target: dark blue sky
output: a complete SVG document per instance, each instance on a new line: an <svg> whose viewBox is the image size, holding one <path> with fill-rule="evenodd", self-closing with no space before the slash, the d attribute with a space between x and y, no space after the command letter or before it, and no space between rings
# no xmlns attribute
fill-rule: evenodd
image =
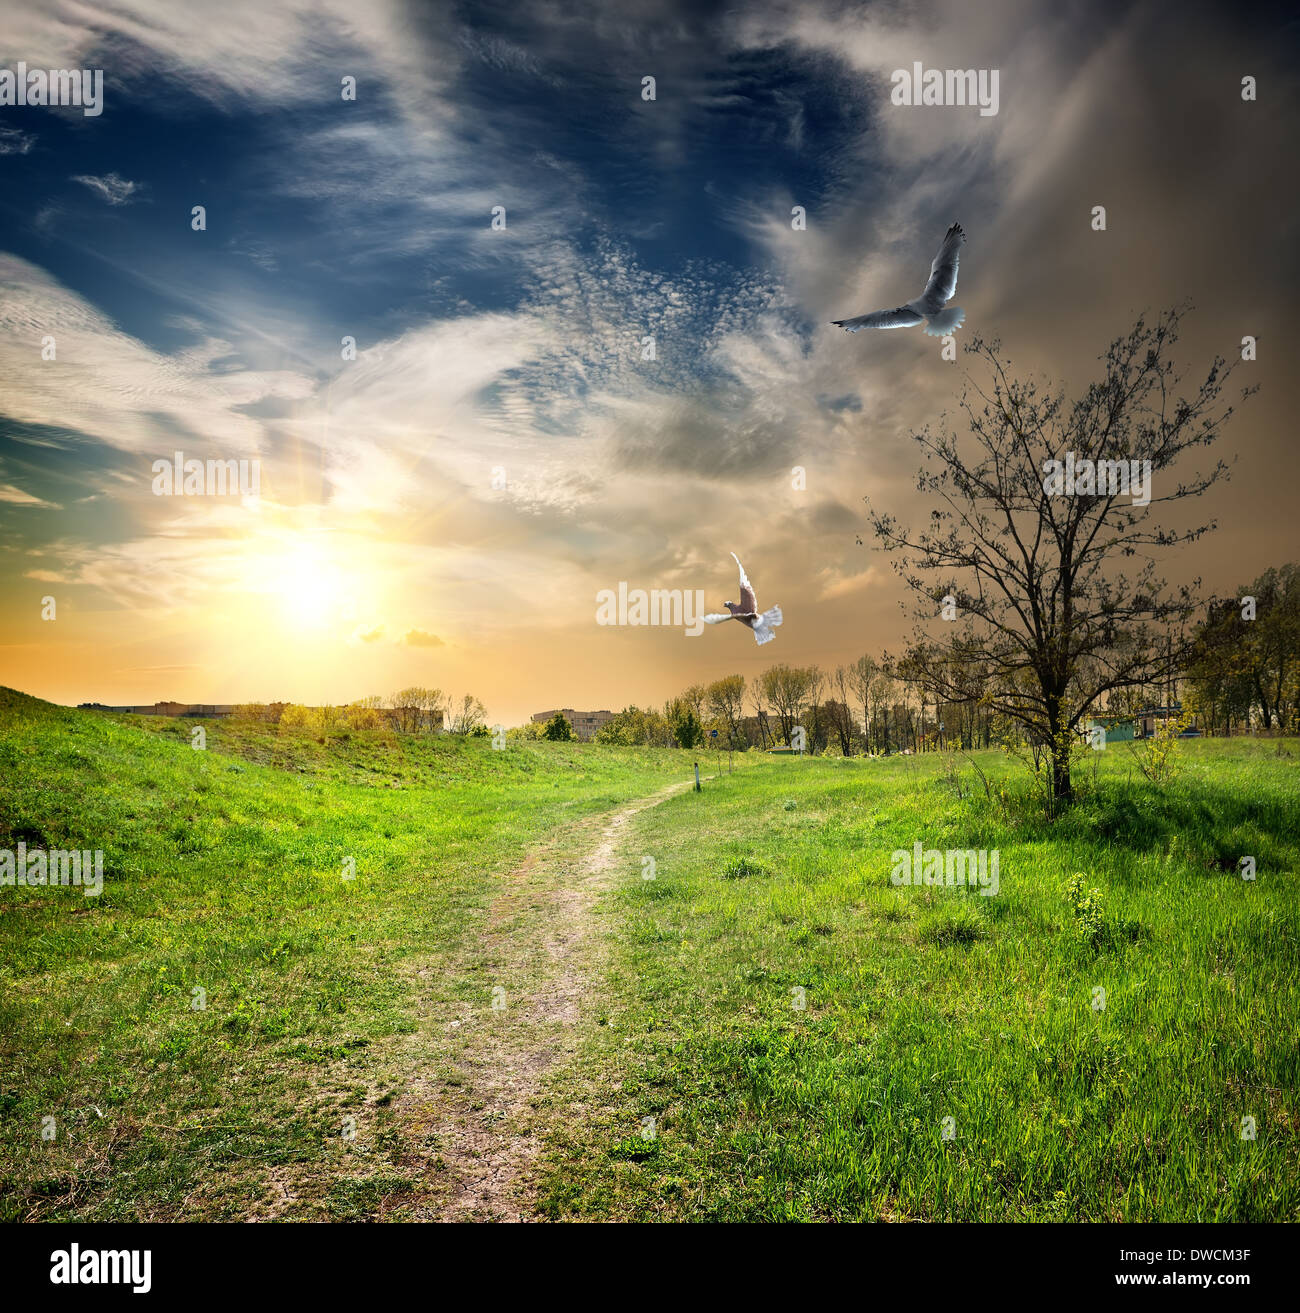
<svg viewBox="0 0 1300 1313"><path fill-rule="evenodd" d="M290 67L293 76L314 80L318 94L275 104L210 95L179 77L158 86L109 74L104 114L93 120L32 107L7 110L4 123L35 140L33 149L4 156L5 189L0 201L0 242L94 303L129 333L161 351L175 350L188 336L174 321L222 290L269 298L321 327L323 342L283 342L288 356L333 354L335 324L371 340L432 314L517 308L532 292L534 269L509 258L512 246L533 249L561 235L582 257L604 237L626 245L642 273L670 275L696 264L722 285L766 260L738 223L739 211L755 197L784 189L816 215L846 199L837 166L841 149L872 130L862 98L845 94L850 73L827 56L764 49L706 58L711 25L691 15L650 53L633 40L538 51L539 13L513 5L459 7L459 30L427 18L428 40L448 39L463 58L438 96L457 113L450 126L455 157L484 199L497 187L508 208L509 239L490 252L480 238L490 212L459 205L449 178L420 195L412 160L394 160L393 188L374 189L375 161L319 139L331 131L402 132L402 92L385 83L379 70L360 73L357 103L341 102L337 77L358 66L342 37L330 57ZM111 175L137 184L129 202L111 206L76 178ZM192 204L207 205L207 233L192 233L188 218ZM641 99L641 77L657 77L656 102ZM257 358L267 347L254 334L240 344ZM127 46L130 67L147 61L147 51ZM425 239L419 234L422 215L434 220Z"/></svg>

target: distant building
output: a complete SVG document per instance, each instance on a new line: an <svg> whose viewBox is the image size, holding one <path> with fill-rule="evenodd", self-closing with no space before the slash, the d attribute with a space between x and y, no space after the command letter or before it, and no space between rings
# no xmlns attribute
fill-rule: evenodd
<svg viewBox="0 0 1300 1313"><path fill-rule="evenodd" d="M582 741L590 741L600 727L613 718L614 713L608 710L590 711L576 711L570 707L557 710L572 726L575 736ZM531 716L532 723L545 724L557 714L556 709L536 713Z"/></svg>
<svg viewBox="0 0 1300 1313"><path fill-rule="evenodd" d="M1181 701L1175 701L1171 707L1149 707L1136 712L1137 737L1144 738L1153 736L1158 726L1169 720L1176 720L1180 718L1183 710ZM1180 733L1179 737L1199 737L1201 733L1196 715L1192 715L1188 726Z"/></svg>
<svg viewBox="0 0 1300 1313"><path fill-rule="evenodd" d="M1127 715L1102 715L1094 717L1089 721L1089 728L1104 728L1106 742L1127 741L1152 737L1160 726L1170 720L1178 720L1182 714L1182 702L1175 701L1171 707L1152 706ZM1179 737L1188 738L1202 736L1195 715L1189 717L1189 725L1181 731Z"/></svg>
<svg viewBox="0 0 1300 1313"><path fill-rule="evenodd" d="M79 704L79 709L85 709L137 715L195 718L218 718L235 715L236 706L228 704L185 704L168 701L150 705L130 706L112 706L91 702Z"/></svg>
<svg viewBox="0 0 1300 1313"><path fill-rule="evenodd" d="M1131 741L1135 738L1135 724L1133 716L1120 716L1103 715L1092 718L1088 728L1101 728L1104 732L1104 743Z"/></svg>

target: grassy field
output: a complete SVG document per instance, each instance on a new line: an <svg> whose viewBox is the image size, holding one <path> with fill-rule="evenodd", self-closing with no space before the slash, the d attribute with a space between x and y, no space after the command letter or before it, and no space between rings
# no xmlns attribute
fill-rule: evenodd
<svg viewBox="0 0 1300 1313"><path fill-rule="evenodd" d="M1300 775L1296 742L1190 742L1183 777L1163 790L1146 785L1125 751L1108 748L1078 808L1052 824L1029 803L1018 764L982 753L987 792L971 766L928 759L772 761L644 813L632 846L657 861L654 881L628 880L606 909L608 935L617 943L610 985L612 1019L591 1047L583 1076L608 1112L601 1126L566 1126L545 1194L548 1215L718 1219L1295 1220L1300 1216ZM891 885L891 851L925 846L1000 850L999 895ZM1239 878L1240 855L1257 857L1256 881ZM1255 1118L1256 1139L1241 1139L1243 1116Z"/></svg>
<svg viewBox="0 0 1300 1313"><path fill-rule="evenodd" d="M232 1218L258 1214L265 1199L278 1206L274 1170L290 1165L314 1187L290 1204L288 1215L372 1216L389 1194L400 1205L417 1187L403 1172L377 1173L338 1128L351 1115L365 1127L412 1075L411 1067L445 1059L442 1049L402 1047L403 1038L429 1033L426 1016L489 998L472 943L500 880L540 839L682 776L681 753L524 743L495 753L487 739L413 739L374 732L317 739L253 723L209 723L207 750L192 750L188 725L150 718L116 717L59 709L6 690L0 693L0 847L104 849L104 892L90 899L78 889L0 889L0 1214L11 1219ZM55 1118L54 1141L40 1139L44 1117ZM355 879L342 879L346 857L355 859Z"/></svg>
<svg viewBox="0 0 1300 1313"><path fill-rule="evenodd" d="M207 750L192 751L187 724L64 710L0 691L0 846L103 848L105 890L0 888L0 1215L12 1219L396 1219L446 1216L460 1177L482 1159L518 1198L518 1211L554 1218L817 1219L1300 1219L1297 1088L1300 1083L1300 744L1274 741L1188 743L1180 778L1157 790L1115 745L1084 776L1085 798L1062 820L1044 820L1013 761L981 753L988 790L968 760L737 758L738 772L626 812L689 774L687 754L574 745L407 738L377 732L313 736L240 721L209 724ZM892 851L923 847L999 850L999 894L890 884ZM531 1006L491 1010L494 981ZM1257 858L1253 883L1237 872L1243 854ZM529 1153L493 1158L505 1143L529 1144Z"/></svg>

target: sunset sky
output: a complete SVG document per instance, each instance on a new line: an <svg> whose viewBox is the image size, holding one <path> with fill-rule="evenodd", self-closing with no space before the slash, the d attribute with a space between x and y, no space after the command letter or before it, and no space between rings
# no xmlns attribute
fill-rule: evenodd
<svg viewBox="0 0 1300 1313"><path fill-rule="evenodd" d="M685 685L782 661L830 666L898 644L907 627L889 562L865 535L864 503L923 520L911 430L953 412L964 370L918 329L847 336L828 322L917 296L944 231L956 219L967 231L957 295L971 331L1000 337L1018 372L1043 372L1077 390L1098 372L1097 355L1142 312L1192 302L1178 355L1193 376L1255 334L1260 356L1238 378L1261 385L1224 437L1234 476L1203 507L1222 527L1168 567L1226 591L1297 555L1297 413L1296 21L1293 6L1128 5L1037 3L915 5L630 3L404 4L386 0L224 1L130 0L0 4L0 67L104 69L104 109L0 106L0 682L57 702L343 701L416 683L476 694L507 725L545 708L658 703ZM733 624L686 638L680 629L597 626L596 592L610 587L703 589L710 610L738 596L731 550L746 564L762 607L780 602L786 622L767 648ZM890 73L918 61L930 69L999 69L1000 111L891 105ZM185 457L260 460L260 497L154 496L152 464Z"/></svg>

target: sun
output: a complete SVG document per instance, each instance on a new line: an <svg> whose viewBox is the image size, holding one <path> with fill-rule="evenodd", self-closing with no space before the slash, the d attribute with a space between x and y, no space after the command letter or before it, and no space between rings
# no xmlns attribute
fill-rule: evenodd
<svg viewBox="0 0 1300 1313"><path fill-rule="evenodd" d="M318 544L300 543L288 549L282 556L266 561L271 575L271 589L284 619L298 629L321 629L338 618L346 600L346 579L341 569Z"/></svg>
<svg viewBox="0 0 1300 1313"><path fill-rule="evenodd" d="M372 540L361 534L310 525L269 525L238 543L235 591L242 594L259 627L289 639L310 635L315 640L331 634L342 638L359 627L374 628L390 599L391 573Z"/></svg>

